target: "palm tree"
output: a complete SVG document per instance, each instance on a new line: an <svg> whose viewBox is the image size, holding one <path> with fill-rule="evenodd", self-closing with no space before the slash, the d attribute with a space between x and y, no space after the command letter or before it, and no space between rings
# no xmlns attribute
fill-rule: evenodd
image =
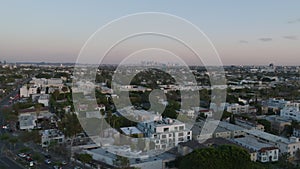
<svg viewBox="0 0 300 169"><path fill-rule="evenodd" d="M41 104L35 104L35 107L34 105L36 112L36 119L38 119L38 117L39 117L42 106Z"/></svg>
<svg viewBox="0 0 300 169"><path fill-rule="evenodd" d="M60 93L59 94L59 90L55 90L53 93L53 97L54 95L56 102L58 98L58 97Z"/></svg>

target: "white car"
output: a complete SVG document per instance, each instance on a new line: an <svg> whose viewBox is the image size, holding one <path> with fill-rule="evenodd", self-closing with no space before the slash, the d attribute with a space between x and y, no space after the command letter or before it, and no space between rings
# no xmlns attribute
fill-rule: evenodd
<svg viewBox="0 0 300 169"><path fill-rule="evenodd" d="M47 164L51 164L51 160L50 159L46 159L44 162Z"/></svg>
<svg viewBox="0 0 300 169"><path fill-rule="evenodd" d="M28 156L24 153L19 153L18 156L24 158Z"/></svg>
<svg viewBox="0 0 300 169"><path fill-rule="evenodd" d="M30 161L29 164L30 167L34 166L34 162L32 161Z"/></svg>

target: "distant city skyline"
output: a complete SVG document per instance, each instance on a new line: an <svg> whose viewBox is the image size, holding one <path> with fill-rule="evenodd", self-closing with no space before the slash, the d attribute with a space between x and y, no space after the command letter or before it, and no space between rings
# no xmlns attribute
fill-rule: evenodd
<svg viewBox="0 0 300 169"><path fill-rule="evenodd" d="M72 63L76 62L77 57L81 48L88 38L99 28L109 22L122 16L139 12L160 12L169 13L184 18L188 20L197 26L208 36L215 46L224 65L268 65L273 62L276 65L300 65L300 50L299 45L300 31L300 10L299 12L300 1L245 1L241 2L232 0L226 1L191 1L187 2L179 1L153 1L143 2L135 0L133 1L73 1L69 0L65 1L47 1L40 2L31 0L23 1L12 0L2 2L0 8L0 18L1 22L0 35L0 61L6 61L11 63L18 62L43 62ZM115 64L115 60L108 60L107 63ZM122 55L122 51L119 51L118 55Z"/></svg>

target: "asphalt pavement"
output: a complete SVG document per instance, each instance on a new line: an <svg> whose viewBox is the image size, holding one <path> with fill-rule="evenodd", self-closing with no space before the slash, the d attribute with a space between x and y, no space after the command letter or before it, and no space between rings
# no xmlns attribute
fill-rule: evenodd
<svg viewBox="0 0 300 169"><path fill-rule="evenodd" d="M0 168L3 169L1 168L6 169L24 169L24 167L22 167L14 161L9 158L5 156L1 156L0 159Z"/></svg>

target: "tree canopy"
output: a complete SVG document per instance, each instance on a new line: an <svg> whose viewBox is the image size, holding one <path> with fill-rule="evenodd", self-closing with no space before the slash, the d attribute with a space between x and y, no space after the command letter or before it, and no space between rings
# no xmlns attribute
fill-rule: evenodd
<svg viewBox="0 0 300 169"><path fill-rule="evenodd" d="M179 168L182 169L200 169L198 168L213 169L219 168L226 169L237 169L241 168L248 169L262 168L252 161L251 163L250 156L247 151L243 149L236 146L230 145L223 145L216 148L212 147L208 148L200 149L194 151L188 155L183 157L179 162Z"/></svg>

